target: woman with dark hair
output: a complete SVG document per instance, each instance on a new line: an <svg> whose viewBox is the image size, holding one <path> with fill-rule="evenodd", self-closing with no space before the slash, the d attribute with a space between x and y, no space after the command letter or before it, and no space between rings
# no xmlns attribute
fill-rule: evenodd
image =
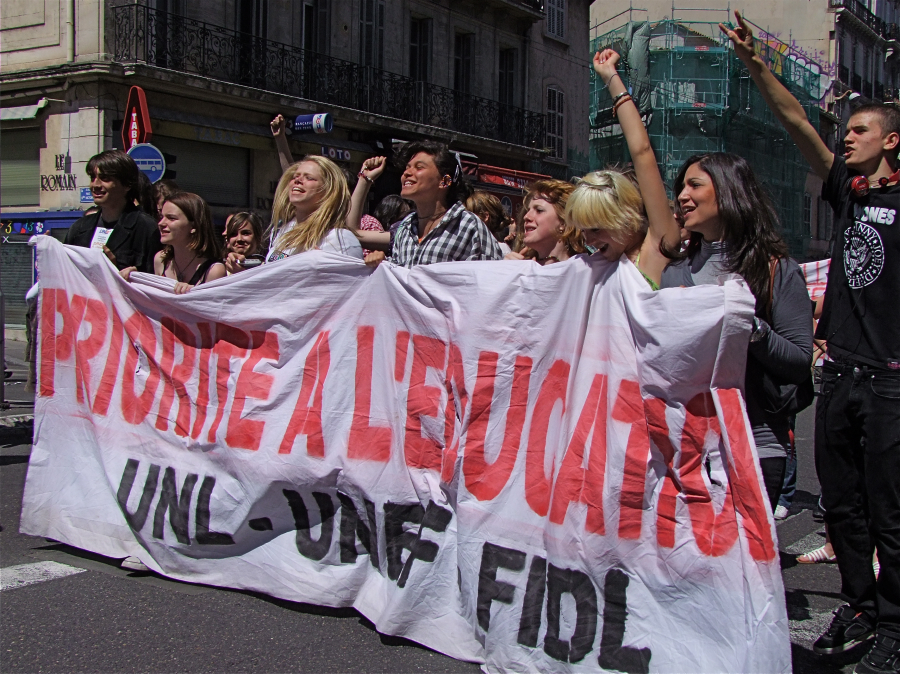
<svg viewBox="0 0 900 674"><path fill-rule="evenodd" d="M743 278L756 298L756 307L749 347L745 382L747 410L760 460L760 466L773 512L777 504L790 445L790 417L771 398L766 380L781 385L797 385L809 377L813 343L812 312L804 277L797 263L787 255L787 248L777 231L778 221L773 206L746 160L734 154L714 153L690 157L682 167L675 180L676 216L690 234L686 257L669 265L662 274L662 288L715 284L722 275L737 274Z"/></svg>
<svg viewBox="0 0 900 674"><path fill-rule="evenodd" d="M225 266L222 261L224 250L220 235L216 232L209 207L201 197L192 193L180 192L169 196L163 206L160 220L158 225L164 247L154 258L154 274L176 280L174 292L183 295L197 285L224 277L226 273ZM121 271L123 277L130 281L130 273L134 268Z"/></svg>
<svg viewBox="0 0 900 674"><path fill-rule="evenodd" d="M379 221L385 231L389 231L393 226L401 221L415 207L412 202L397 195L392 194L384 197L379 203L372 214L375 219Z"/></svg>
<svg viewBox="0 0 900 674"><path fill-rule="evenodd" d="M109 150L94 156L89 160L86 169L94 202L100 212L84 216L71 225L64 240L65 244L102 250L119 269L134 267L141 271L152 272L154 256L161 247L158 229L153 219L136 207L135 203L139 198L139 170L133 159L122 150Z"/></svg>
<svg viewBox="0 0 900 674"><path fill-rule="evenodd" d="M262 242L263 230L263 222L259 216L251 212L238 212L230 215L226 221L226 228L224 234L226 255L233 252L248 257L258 253Z"/></svg>
<svg viewBox="0 0 900 674"><path fill-rule="evenodd" d="M566 222L567 201L576 188L572 183L551 179L535 181L529 189L523 201L517 224L518 231L516 240L518 251L507 253L504 259L513 260L532 259L541 265L567 260L574 255L586 252L582 233Z"/></svg>

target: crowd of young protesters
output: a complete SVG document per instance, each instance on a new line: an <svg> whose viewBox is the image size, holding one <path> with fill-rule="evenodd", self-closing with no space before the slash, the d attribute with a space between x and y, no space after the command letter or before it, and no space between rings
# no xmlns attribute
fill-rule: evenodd
<svg viewBox="0 0 900 674"><path fill-rule="evenodd" d="M470 189L458 155L434 141L413 141L401 149L396 164L401 173L400 194L387 196L367 215L368 192L389 165L385 156L365 160L353 186L336 163L316 155L293 161L280 114L271 124L283 170L267 228L255 213L230 214L223 231L215 227L206 202L165 180L151 187L125 153L110 150L90 159L87 169L97 210L73 224L65 243L101 249L127 279L134 270L170 277L179 294L220 278L312 250L329 251L376 266L386 261L404 267L446 262L506 260L545 265L592 253L615 264L633 265L651 290L719 283L731 274L743 278L756 300L745 375L746 406L771 507L778 519L788 514L782 494L793 451L794 414L810 403L815 318L803 275L779 234L776 212L748 161L734 154L712 153L688 158L676 176L670 203L642 117L617 70L619 55L608 48L594 55L594 70L608 88L633 164L633 173L612 169L593 172L576 181L540 180L529 186L518 214L507 214L495 196ZM900 112L877 103L858 108L849 119L843 156L830 151L806 118L803 109L755 53L750 28L737 13L737 28L722 26L771 109L825 184L823 196L834 210L837 224L825 301L817 307L816 357L826 357L816 412L816 462L829 538L827 546L800 557L800 562L838 561L846 601L813 648L820 654L840 653L860 643L873 642L855 670L865 674L900 670L900 322L892 304L900 294L900 223L893 222L900 205L897 164ZM890 208L891 218L871 218L864 207Z"/></svg>

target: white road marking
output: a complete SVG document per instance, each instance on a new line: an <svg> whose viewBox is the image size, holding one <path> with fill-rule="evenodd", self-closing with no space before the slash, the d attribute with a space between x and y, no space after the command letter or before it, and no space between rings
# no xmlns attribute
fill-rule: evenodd
<svg viewBox="0 0 900 674"><path fill-rule="evenodd" d="M34 563L22 564L0 569L0 591L15 589L34 584L85 572L87 570L51 561L43 561Z"/></svg>

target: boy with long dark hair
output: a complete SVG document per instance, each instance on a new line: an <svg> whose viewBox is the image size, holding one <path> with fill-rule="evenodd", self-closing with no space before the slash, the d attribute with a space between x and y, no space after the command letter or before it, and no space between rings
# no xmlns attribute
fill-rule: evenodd
<svg viewBox="0 0 900 674"><path fill-rule="evenodd" d="M900 111L880 103L858 107L848 119L843 157L832 153L809 122L802 107L755 53L751 28L736 11L738 26L734 31L722 25L766 101L824 184L823 196L834 209L836 223L823 313L815 337L826 341L829 358L823 368L822 387L816 414L816 462L826 520L842 578L842 592L849 603L836 610L831 625L813 646L816 653L840 653L875 636L875 643L854 669L861 674L900 671L900 320L896 305L900 292L900 191L897 155L900 142ZM877 583L871 560L876 549L881 567Z"/></svg>
<svg viewBox="0 0 900 674"><path fill-rule="evenodd" d="M99 209L99 213L84 216L71 225L67 233L64 243L77 246L96 248L104 251L119 269L134 267L143 272L153 273L153 260L156 253L162 248L159 231L155 220L138 208L134 202L140 199L139 169L132 158L121 150L109 150L94 156L89 160L86 169L94 202Z"/></svg>

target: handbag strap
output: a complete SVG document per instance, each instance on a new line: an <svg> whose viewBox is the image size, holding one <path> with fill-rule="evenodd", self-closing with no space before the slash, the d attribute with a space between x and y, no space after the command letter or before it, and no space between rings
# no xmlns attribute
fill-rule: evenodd
<svg viewBox="0 0 900 674"><path fill-rule="evenodd" d="M767 320L771 326L772 320L772 313L774 301L774 287L775 273L779 262L778 258L772 258L770 263L769 286L768 300L766 312L767 316Z"/></svg>

